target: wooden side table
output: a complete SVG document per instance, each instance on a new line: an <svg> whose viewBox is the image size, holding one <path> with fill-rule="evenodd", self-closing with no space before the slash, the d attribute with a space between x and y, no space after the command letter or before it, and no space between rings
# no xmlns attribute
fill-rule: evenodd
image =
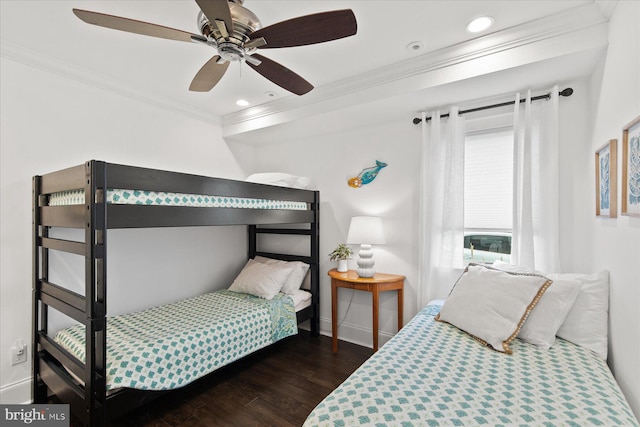
<svg viewBox="0 0 640 427"><path fill-rule="evenodd" d="M333 268L327 273L331 277L332 313L332 351L336 353L338 345L338 321L337 317L338 309L338 288L348 288L357 290L372 292L373 331L373 350L378 351L379 305L379 292L396 290L398 302L398 331L403 327L403 289L405 276L391 274L377 273L371 278L365 278L359 277L356 271L352 270L342 273Z"/></svg>

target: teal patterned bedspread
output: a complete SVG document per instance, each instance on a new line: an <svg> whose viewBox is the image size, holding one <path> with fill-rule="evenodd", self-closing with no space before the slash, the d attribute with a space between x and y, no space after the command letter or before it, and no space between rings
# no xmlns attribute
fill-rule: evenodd
<svg viewBox="0 0 640 427"><path fill-rule="evenodd" d="M108 189L106 198L106 202L111 204L149 205L162 206L213 207L219 207L249 209L274 209L297 210L307 210L308 206L306 202L235 197L152 191L119 189ZM85 203L85 193L83 189L56 192L50 195L48 205L55 206L77 205Z"/></svg>
<svg viewBox="0 0 640 427"><path fill-rule="evenodd" d="M605 362L587 350L560 339L550 350L544 351L519 340L512 342L513 355L506 355L484 347L453 326L432 320L441 307L433 305L422 310L395 336L314 409L304 423L304 427L321 426L359 426L396 427L427 426L639 426L637 421Z"/></svg>
<svg viewBox="0 0 640 427"><path fill-rule="evenodd" d="M281 339L297 333L296 315L292 299L281 293L270 301L250 295L221 290L184 300L179 302L125 315L109 317L107 321L107 390L124 387L146 390L165 390L181 387L217 369ZM85 325L76 325L58 332L54 339L81 361L85 362Z"/></svg>

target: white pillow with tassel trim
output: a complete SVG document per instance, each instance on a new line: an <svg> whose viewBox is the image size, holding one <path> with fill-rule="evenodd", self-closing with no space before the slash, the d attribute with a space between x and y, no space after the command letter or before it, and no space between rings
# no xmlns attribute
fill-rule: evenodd
<svg viewBox="0 0 640 427"><path fill-rule="evenodd" d="M482 343L500 352L511 354L510 342L515 339L527 318L552 281L543 276L523 273L512 273L478 265L470 264L459 278L449 296L445 301L435 320L446 322L466 332Z"/></svg>

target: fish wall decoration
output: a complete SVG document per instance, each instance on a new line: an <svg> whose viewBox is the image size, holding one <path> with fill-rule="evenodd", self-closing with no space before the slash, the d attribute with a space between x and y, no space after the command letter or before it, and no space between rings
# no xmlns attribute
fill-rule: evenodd
<svg viewBox="0 0 640 427"><path fill-rule="evenodd" d="M353 177L348 180L348 185L353 188L359 188L363 185L369 184L371 182L375 179L382 168L388 166L388 164L380 161L376 160L376 166L369 167L362 170L357 176Z"/></svg>

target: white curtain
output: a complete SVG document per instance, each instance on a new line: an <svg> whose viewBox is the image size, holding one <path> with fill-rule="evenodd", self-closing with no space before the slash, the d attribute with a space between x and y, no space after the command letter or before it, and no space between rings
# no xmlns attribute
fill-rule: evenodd
<svg viewBox="0 0 640 427"><path fill-rule="evenodd" d="M465 134L463 117L458 115L458 107L451 109L449 118L441 118L440 111L422 114L422 148L420 194L419 265L420 283L418 299L418 309L422 308L429 300L436 298L445 298L463 268L464 222L464 140ZM425 120L428 116L432 116L430 121Z"/></svg>
<svg viewBox="0 0 640 427"><path fill-rule="evenodd" d="M559 272L559 165L558 134L558 86L551 89L551 98L547 101L531 102L531 94L528 90L525 100L521 102L520 94L517 94L514 109L514 195L513 228L511 263L547 272Z"/></svg>

